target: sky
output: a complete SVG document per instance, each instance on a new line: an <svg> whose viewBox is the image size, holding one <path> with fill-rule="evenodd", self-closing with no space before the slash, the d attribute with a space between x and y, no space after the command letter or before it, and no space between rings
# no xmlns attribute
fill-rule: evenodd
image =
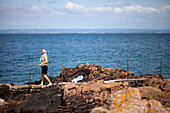
<svg viewBox="0 0 170 113"><path fill-rule="evenodd" d="M0 29L170 29L170 0L0 0Z"/></svg>

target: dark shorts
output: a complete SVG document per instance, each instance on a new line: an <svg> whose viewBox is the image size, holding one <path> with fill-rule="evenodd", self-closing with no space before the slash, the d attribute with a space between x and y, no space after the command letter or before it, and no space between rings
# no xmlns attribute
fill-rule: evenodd
<svg viewBox="0 0 170 113"><path fill-rule="evenodd" d="M42 72L40 73L44 74L47 74L48 67L46 66L42 66L41 69L42 67Z"/></svg>

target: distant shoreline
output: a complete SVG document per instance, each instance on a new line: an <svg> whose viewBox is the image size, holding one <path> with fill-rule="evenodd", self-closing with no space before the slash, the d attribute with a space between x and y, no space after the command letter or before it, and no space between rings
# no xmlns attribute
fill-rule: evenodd
<svg viewBox="0 0 170 113"><path fill-rule="evenodd" d="M69 34L67 35L75 34L82 35L86 35L87 34L88 35L92 34L90 35L97 34L102 34L100 35L105 34L170 34L170 32L157 32L155 33L0 33L0 35L65 35Z"/></svg>
<svg viewBox="0 0 170 113"><path fill-rule="evenodd" d="M0 34L100 34L113 33L117 34L118 33L170 33L170 29L0 29Z"/></svg>

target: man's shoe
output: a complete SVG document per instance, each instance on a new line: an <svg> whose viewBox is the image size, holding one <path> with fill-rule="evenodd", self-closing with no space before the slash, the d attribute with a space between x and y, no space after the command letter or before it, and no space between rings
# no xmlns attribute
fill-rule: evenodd
<svg viewBox="0 0 170 113"><path fill-rule="evenodd" d="M50 83L46 86L51 86L53 84L51 83Z"/></svg>

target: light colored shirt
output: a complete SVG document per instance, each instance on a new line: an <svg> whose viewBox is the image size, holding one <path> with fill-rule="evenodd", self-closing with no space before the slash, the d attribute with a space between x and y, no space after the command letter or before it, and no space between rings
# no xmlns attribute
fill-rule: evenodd
<svg viewBox="0 0 170 113"><path fill-rule="evenodd" d="M45 55L44 53L40 59L41 62L43 62L47 61L48 58L46 52ZM43 66L47 66L47 62L46 64L41 65Z"/></svg>

